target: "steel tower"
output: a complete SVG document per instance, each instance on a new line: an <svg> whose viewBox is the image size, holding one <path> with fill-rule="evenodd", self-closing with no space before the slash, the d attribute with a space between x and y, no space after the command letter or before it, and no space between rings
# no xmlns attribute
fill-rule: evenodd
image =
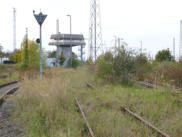
<svg viewBox="0 0 182 137"><path fill-rule="evenodd" d="M100 4L99 0L91 0L90 7L90 17L89 34L89 43L88 41L89 47L89 55L92 60L96 60L99 53L101 53L103 49L102 48L102 37L101 22L100 5Z"/></svg>
<svg viewBox="0 0 182 137"><path fill-rule="evenodd" d="M182 19L180 22L180 36L179 49L179 61L181 59L182 55Z"/></svg>
<svg viewBox="0 0 182 137"><path fill-rule="evenodd" d="M14 52L16 49L16 10L17 9L13 8L13 44Z"/></svg>

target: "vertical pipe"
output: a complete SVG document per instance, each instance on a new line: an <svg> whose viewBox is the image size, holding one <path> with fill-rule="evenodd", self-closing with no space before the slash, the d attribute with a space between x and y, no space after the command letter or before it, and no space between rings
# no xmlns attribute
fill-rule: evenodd
<svg viewBox="0 0 182 137"><path fill-rule="evenodd" d="M42 25L40 25L40 78L42 81Z"/></svg>

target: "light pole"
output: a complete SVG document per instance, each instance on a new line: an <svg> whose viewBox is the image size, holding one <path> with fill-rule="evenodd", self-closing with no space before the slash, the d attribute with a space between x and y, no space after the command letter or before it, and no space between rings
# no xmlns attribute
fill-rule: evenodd
<svg viewBox="0 0 182 137"><path fill-rule="evenodd" d="M42 14L42 12L38 13L40 14L35 14L35 11L33 11L34 16L40 26L40 79L42 79L42 25L47 16L47 15Z"/></svg>
<svg viewBox="0 0 182 137"><path fill-rule="evenodd" d="M70 19L70 45L71 59L71 68L72 66L72 20L71 15L67 15Z"/></svg>

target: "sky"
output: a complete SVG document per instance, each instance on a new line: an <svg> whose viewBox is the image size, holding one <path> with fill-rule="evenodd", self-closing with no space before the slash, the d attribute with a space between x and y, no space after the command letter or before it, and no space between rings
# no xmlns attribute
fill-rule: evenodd
<svg viewBox="0 0 182 137"><path fill-rule="evenodd" d="M124 39L128 46L136 49L140 49L140 41L144 42L143 43L143 48L146 52L151 54L153 57L160 50L169 48L171 51L173 46L173 39L175 36L176 42L176 56L178 56L179 50L179 44L180 20L182 20L182 7L181 9L182 1L180 0L100 0L100 4L102 25L102 31L104 46L103 48L110 47L114 46L114 36L116 36ZM5 0L1 1L0 8L0 15L1 19L0 26L0 42L3 47L5 51L13 51L13 7L17 8L16 9L16 27L17 31L16 35L17 39L17 48L20 48L21 43L23 39L27 28L28 28L29 32L29 39L35 39L39 37L39 27L33 15L33 10L35 10L37 14L41 10L43 13L48 15L43 25L43 46L45 50L53 50L57 49L53 46L49 46L50 38L51 34L56 33L56 20L59 19L60 25L60 33L69 33L69 19L66 15L70 14L72 17L72 33L80 33L84 34L85 38L88 38L89 28L90 0L30 0Z"/></svg>

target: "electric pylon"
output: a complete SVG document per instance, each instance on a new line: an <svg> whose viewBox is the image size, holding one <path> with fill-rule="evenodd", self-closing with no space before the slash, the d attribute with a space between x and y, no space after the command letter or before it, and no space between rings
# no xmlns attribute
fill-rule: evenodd
<svg viewBox="0 0 182 137"><path fill-rule="evenodd" d="M90 7L90 17L89 34L89 56L92 60L92 61L97 59L98 54L100 54L101 53L103 49L102 44L102 36L101 21L100 4L99 0L91 0Z"/></svg>

